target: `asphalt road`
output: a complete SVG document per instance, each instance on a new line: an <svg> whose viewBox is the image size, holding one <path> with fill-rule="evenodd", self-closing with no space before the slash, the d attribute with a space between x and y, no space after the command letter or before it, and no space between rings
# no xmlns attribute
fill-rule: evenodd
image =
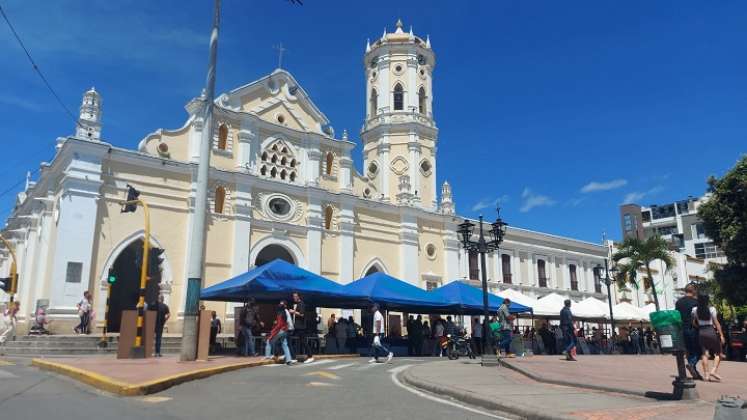
<svg viewBox="0 0 747 420"><path fill-rule="evenodd" d="M281 365L244 369L180 385L160 393L145 397L127 398L113 396L57 375L40 371L27 365L26 361L19 360L10 366L0 366L0 417L15 420L36 419L221 419L270 419L274 420L323 419L385 420L390 419L420 420L453 419L492 419L501 417L473 410L436 396L410 391L396 379L396 373L418 363L427 363L427 359L395 358L392 364L368 364L366 358L319 361L308 365L287 366Z"/></svg>

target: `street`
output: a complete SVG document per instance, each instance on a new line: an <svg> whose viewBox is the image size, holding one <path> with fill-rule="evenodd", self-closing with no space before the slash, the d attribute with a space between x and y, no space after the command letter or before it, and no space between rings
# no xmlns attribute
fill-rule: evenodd
<svg viewBox="0 0 747 420"><path fill-rule="evenodd" d="M431 395L408 390L396 380L395 375L408 367L428 362L421 359L399 358L388 364L368 364L365 358L356 359L324 360L307 365L302 364L291 367L276 365L244 369L176 386L163 392L145 397L124 398L112 396L63 377L40 371L27 365L28 361L21 359L15 360L13 365L0 365L0 412L9 419L80 418L113 419L205 419L209 418L232 419L359 419L388 419L429 420L442 418L459 419L485 419L502 417L481 412L450 401L437 399Z"/></svg>

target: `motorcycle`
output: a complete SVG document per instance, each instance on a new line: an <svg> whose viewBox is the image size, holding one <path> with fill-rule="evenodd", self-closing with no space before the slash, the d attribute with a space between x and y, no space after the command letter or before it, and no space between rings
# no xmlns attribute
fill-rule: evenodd
<svg viewBox="0 0 747 420"><path fill-rule="evenodd" d="M462 335L455 335L447 334L444 345L447 351L447 355L450 360L456 360L460 357L467 357L470 359L476 359L476 357L472 350L471 341L470 339Z"/></svg>

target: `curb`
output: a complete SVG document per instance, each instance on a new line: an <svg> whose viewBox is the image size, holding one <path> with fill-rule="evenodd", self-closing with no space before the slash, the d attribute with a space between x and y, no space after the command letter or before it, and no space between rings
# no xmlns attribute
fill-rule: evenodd
<svg viewBox="0 0 747 420"><path fill-rule="evenodd" d="M48 361L43 359L36 358L31 360L31 365L41 369L61 374L99 389L122 396L141 396L160 392L176 385L194 380L206 378L218 374L245 368L274 364L274 360L262 360L250 362L241 362L220 366L205 368L164 377L151 381L135 384L118 381L104 375L71 366L67 364ZM317 355L316 359L331 359L357 357L357 355Z"/></svg>
<svg viewBox="0 0 747 420"><path fill-rule="evenodd" d="M441 396L447 396L464 403L476 406L492 411L504 412L510 414L519 416L523 419L532 420L571 420L575 417L560 415L550 415L526 408L518 405L486 398L472 392L459 390L446 387L430 382L421 379L411 373L415 366L400 373L399 378L406 384L412 387Z"/></svg>
<svg viewBox="0 0 747 420"><path fill-rule="evenodd" d="M584 384L576 382L547 378L543 376L535 374L525 369L500 359L499 360L500 366L510 369L538 382L550 384L600 391L637 396L638 397L646 397L646 391L638 391L622 388L608 386L588 384Z"/></svg>

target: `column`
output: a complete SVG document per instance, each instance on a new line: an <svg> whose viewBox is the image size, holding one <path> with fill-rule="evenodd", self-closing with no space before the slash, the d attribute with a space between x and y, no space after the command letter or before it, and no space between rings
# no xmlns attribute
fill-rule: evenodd
<svg viewBox="0 0 747 420"><path fill-rule="evenodd" d="M37 199L42 203L40 215L40 226L39 237L40 245L37 259L35 262L36 269L31 280L34 285L34 296L38 299L48 298L50 291L48 290L47 277L47 269L49 252L51 244L50 243L51 229L53 221L53 208L54 202L50 197Z"/></svg>
<svg viewBox="0 0 747 420"><path fill-rule="evenodd" d="M339 252L339 264L340 264L338 281L343 284L347 284L355 279L354 266L354 233L355 225L354 202L354 198L350 197L343 197L340 201L339 227L340 231Z"/></svg>
<svg viewBox="0 0 747 420"><path fill-rule="evenodd" d="M240 129L238 133L238 155L236 161L236 167L242 170L247 171L253 174L257 173L256 161L259 154L258 145L259 144L254 125L250 119L244 118L241 123Z"/></svg>
<svg viewBox="0 0 747 420"><path fill-rule="evenodd" d="M418 241L418 225L416 212L404 211L401 217L400 244L400 278L416 286L421 287L419 274Z"/></svg>
<svg viewBox="0 0 747 420"><path fill-rule="evenodd" d="M340 165L340 170L338 176L339 188L341 192L352 193L353 184L352 182L353 160L348 156L343 156L339 159Z"/></svg>
<svg viewBox="0 0 747 420"><path fill-rule="evenodd" d="M383 201L388 202L390 199L391 192L389 190L390 184L389 180L390 170L390 160L389 156L390 146L388 142L388 135L383 135L378 146L378 154L380 157L379 163L380 169L380 181L379 190L382 195L383 193Z"/></svg>
<svg viewBox="0 0 747 420"><path fill-rule="evenodd" d="M190 162L198 162L200 153L200 146L202 134L202 131L204 127L204 120L202 116L202 112L200 111L195 115L194 120L188 134L189 148L189 153L188 157Z"/></svg>
<svg viewBox="0 0 747 420"><path fill-rule="evenodd" d="M21 303L21 314L32 314L35 310L35 301L38 297L33 293L35 289L32 279L38 256L38 237L39 233L38 216L30 216L25 243L23 257L23 264L18 271L20 284L18 285L19 295L19 300Z"/></svg>
<svg viewBox="0 0 747 420"><path fill-rule="evenodd" d="M420 147L417 141L417 137L414 132L411 132L408 147L410 165L409 166L409 174L412 187L412 192L414 195L417 190L418 201L422 198L422 192L420 188L419 160L420 152Z"/></svg>
<svg viewBox="0 0 747 420"><path fill-rule="evenodd" d="M306 184L310 186L317 186L320 175L320 167L322 156L319 146L318 140L314 142L310 141L307 142L306 161Z"/></svg>
<svg viewBox="0 0 747 420"><path fill-rule="evenodd" d="M233 228L233 255L231 272L234 277L248 271L250 265L254 261L249 261L251 246L251 216L252 202L251 185L244 183L236 183L236 189L232 194ZM226 304L226 326L231 325L234 318L234 308L243 304L239 302L230 302Z"/></svg>
<svg viewBox="0 0 747 420"><path fill-rule="evenodd" d="M109 146L85 141L67 140L56 159L69 159L64 177L59 184L59 219L57 225L57 233L52 266L53 274L49 313L54 314L62 314L74 317L77 312L75 306L82 296L83 291L88 290L90 283L91 263L97 220L97 201L100 197L102 160L108 151ZM142 218L142 211L137 214Z"/></svg>
<svg viewBox="0 0 747 420"><path fill-rule="evenodd" d="M307 218L308 222L307 231L307 248L306 252L307 256L306 261L308 270L317 274L321 274L321 258L323 222L323 215L321 197L320 193L315 189L309 189L308 201Z"/></svg>
<svg viewBox="0 0 747 420"><path fill-rule="evenodd" d="M448 221L445 224L445 230L446 230L443 241L444 249L444 274L445 276L444 283L452 281L461 278L460 271L460 261L459 254L461 247L461 245L457 238L456 230L457 228L455 223Z"/></svg>

